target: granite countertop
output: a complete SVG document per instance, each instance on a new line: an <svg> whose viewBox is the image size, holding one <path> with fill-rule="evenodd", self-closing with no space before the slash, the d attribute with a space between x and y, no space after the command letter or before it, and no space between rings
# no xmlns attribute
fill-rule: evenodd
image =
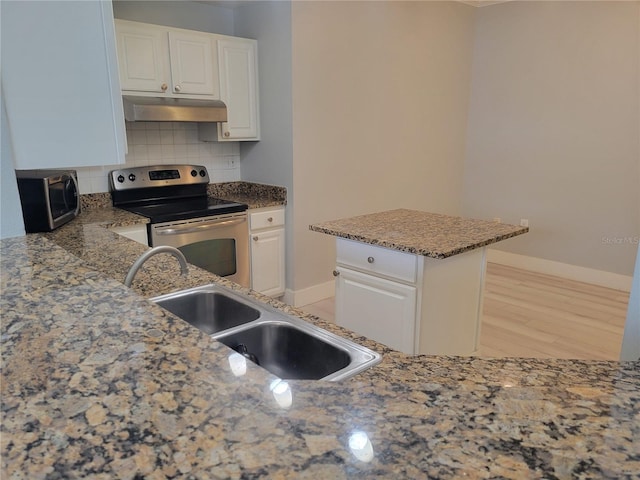
<svg viewBox="0 0 640 480"><path fill-rule="evenodd" d="M226 182L208 185L208 194L212 197L221 198L247 204L252 209L276 206L282 206L286 204L286 188L272 185L259 184L248 182Z"/></svg>
<svg viewBox="0 0 640 480"><path fill-rule="evenodd" d="M231 182L213 183L207 186L207 193L209 197L225 199L247 204L250 209L254 209L275 206L282 206L286 205L287 192L285 187L240 181ZM98 193L96 194L87 194L81 195L81 206L83 211L92 210L92 211L101 209L108 212L112 205L111 193Z"/></svg>
<svg viewBox="0 0 640 480"><path fill-rule="evenodd" d="M310 225L310 230L414 254L435 258L445 258L507 239L528 232L530 228L498 223L405 209L396 209Z"/></svg>
<svg viewBox="0 0 640 480"><path fill-rule="evenodd" d="M188 278L180 276L177 262L159 255L150 259L136 277L131 289L121 284L130 264L147 248L109 231L104 227L145 222L139 217L109 207L85 211L76 220L47 235L35 234L1 241L2 374L1 477L18 479L59 478L97 478L373 478L638 478L640 467L640 362L619 362L424 356L407 356L191 266ZM147 297L213 282L238 290L382 353L381 364L342 382L288 381L289 402L278 402L273 375L248 361L246 374L235 376L229 362L230 349L148 301Z"/></svg>

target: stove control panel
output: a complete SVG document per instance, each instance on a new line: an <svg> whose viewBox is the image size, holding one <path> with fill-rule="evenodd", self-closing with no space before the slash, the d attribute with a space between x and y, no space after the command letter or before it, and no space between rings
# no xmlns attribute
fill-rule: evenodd
<svg viewBox="0 0 640 480"><path fill-rule="evenodd" d="M168 186L204 184L209 184L209 176L206 167L198 165L193 165L181 164L179 165L161 165L142 167L138 167L114 170L109 173L109 179L110 191L119 191L133 189Z"/></svg>

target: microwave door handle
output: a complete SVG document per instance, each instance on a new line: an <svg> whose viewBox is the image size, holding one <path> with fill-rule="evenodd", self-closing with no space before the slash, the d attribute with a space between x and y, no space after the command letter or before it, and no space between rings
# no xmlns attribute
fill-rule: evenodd
<svg viewBox="0 0 640 480"><path fill-rule="evenodd" d="M194 226L176 227L169 228L161 227L156 229L156 233L159 235L169 235L191 233L209 229L213 229L217 228L230 226L246 222L245 218L240 219L224 220L211 221Z"/></svg>
<svg viewBox="0 0 640 480"><path fill-rule="evenodd" d="M73 174L70 174L70 177L74 185L76 200L76 205L75 212L74 212L76 216L80 213L80 196L79 185L77 180ZM65 197L65 201L66 203L66 199Z"/></svg>
<svg viewBox="0 0 640 480"><path fill-rule="evenodd" d="M76 206L73 212L77 217L80 211L80 199L79 186L77 181L73 174L69 174L69 178L73 186ZM67 181L64 181L62 191L62 200L67 210L68 210L70 206L69 202L67 186ZM58 177L59 181L63 181L63 176Z"/></svg>

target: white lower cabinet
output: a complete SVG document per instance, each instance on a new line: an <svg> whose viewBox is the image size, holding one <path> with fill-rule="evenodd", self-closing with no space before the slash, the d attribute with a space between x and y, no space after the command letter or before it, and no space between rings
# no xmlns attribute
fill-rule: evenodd
<svg viewBox="0 0 640 480"><path fill-rule="evenodd" d="M478 346L482 308L482 295L485 267L485 248L480 248L444 259L434 259L350 240L337 238L337 251L335 315L337 324L402 352L412 354L470 355L475 353Z"/></svg>
<svg viewBox="0 0 640 480"><path fill-rule="evenodd" d="M251 288L268 296L279 296L283 294L285 289L285 240L284 217L284 208L277 208L257 209L249 212L250 224L251 279Z"/></svg>
<svg viewBox="0 0 640 480"><path fill-rule="evenodd" d="M407 353L414 353L415 323L417 291L415 286L407 285L342 267L337 267L336 304L336 323L397 350ZM385 319L379 322L375 319Z"/></svg>

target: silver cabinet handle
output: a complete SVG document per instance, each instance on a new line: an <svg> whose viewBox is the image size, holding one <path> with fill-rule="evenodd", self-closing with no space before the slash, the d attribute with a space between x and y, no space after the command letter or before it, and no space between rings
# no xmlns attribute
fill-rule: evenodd
<svg viewBox="0 0 640 480"><path fill-rule="evenodd" d="M254 236L251 238L255 241L258 241L259 239L259 237L258 236Z"/></svg>
<svg viewBox="0 0 640 480"><path fill-rule="evenodd" d="M334 277L335 277L339 276L340 272L336 270L332 270L334 271L332 272Z"/></svg>
<svg viewBox="0 0 640 480"><path fill-rule="evenodd" d="M371 257L371 256L367 258L367 262L371 264L374 263L374 257Z"/></svg>
<svg viewBox="0 0 640 480"><path fill-rule="evenodd" d="M230 136L230 132L229 131L225 131L223 135L225 136L223 137L228 137Z"/></svg>
<svg viewBox="0 0 640 480"><path fill-rule="evenodd" d="M167 90L168 86L166 83L164 83L161 85L161 89L164 93Z"/></svg>
<svg viewBox="0 0 640 480"><path fill-rule="evenodd" d="M181 90L181 86L179 85L175 85L174 89L176 92L180 92Z"/></svg>

